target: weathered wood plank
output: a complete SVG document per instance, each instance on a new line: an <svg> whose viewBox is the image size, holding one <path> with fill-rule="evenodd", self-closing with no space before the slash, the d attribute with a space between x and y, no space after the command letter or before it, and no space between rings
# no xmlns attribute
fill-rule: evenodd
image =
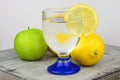
<svg viewBox="0 0 120 80"><path fill-rule="evenodd" d="M117 72L111 73L110 74L97 78L92 80L120 80L120 71L115 71Z"/></svg>
<svg viewBox="0 0 120 80"><path fill-rule="evenodd" d="M18 58L17 55L16 55L14 50L13 49L9 49L7 50L1 51L0 54L0 62L5 61L12 59Z"/></svg>
<svg viewBox="0 0 120 80"><path fill-rule="evenodd" d="M104 56L100 62L94 66L88 67L83 67L82 65L81 70L79 73L73 75L67 76L61 76L49 74L46 69L47 69L48 66L56 61L57 58L49 53L48 51L45 56L42 60L38 61L24 61L18 58L17 57L13 49L12 50L4 51L0 54L0 70L13 75L18 76L22 79L25 80L23 79L30 80L62 80L60 79L65 80L74 80L72 79L79 80L90 80L107 74L120 70L120 57L119 59L120 53L120 47L106 45L106 51Z"/></svg>
<svg viewBox="0 0 120 80"><path fill-rule="evenodd" d="M0 71L0 80L23 80L21 78L7 73L5 72Z"/></svg>

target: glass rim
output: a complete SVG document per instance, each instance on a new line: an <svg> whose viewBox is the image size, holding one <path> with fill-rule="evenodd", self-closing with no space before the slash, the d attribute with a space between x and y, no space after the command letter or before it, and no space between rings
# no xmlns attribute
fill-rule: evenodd
<svg viewBox="0 0 120 80"><path fill-rule="evenodd" d="M49 8L43 9L43 12L61 12L62 13L68 10L70 8L68 7L58 7L56 8Z"/></svg>

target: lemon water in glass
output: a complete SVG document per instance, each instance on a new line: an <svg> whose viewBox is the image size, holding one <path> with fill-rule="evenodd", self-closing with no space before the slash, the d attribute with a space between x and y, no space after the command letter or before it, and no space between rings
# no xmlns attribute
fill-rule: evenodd
<svg viewBox="0 0 120 80"><path fill-rule="evenodd" d="M58 60L53 64L49 66L47 70L49 70L47 71L53 74L62 75L67 75L76 73L80 70L80 66L72 62L71 61L71 60L69 56L70 52L74 49L78 42L79 38L80 37L77 37L71 34L69 30L67 29L66 24L67 22L64 21L64 14L67 10L67 8L56 8L52 9L47 9L43 10L42 16L43 18L43 31L45 39L48 45L53 51L57 53L58 57Z"/></svg>

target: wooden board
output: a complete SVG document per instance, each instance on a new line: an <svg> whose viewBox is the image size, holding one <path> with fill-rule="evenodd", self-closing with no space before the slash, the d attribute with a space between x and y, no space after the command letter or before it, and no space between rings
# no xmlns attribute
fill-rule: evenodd
<svg viewBox="0 0 120 80"><path fill-rule="evenodd" d="M13 76L19 78L17 79L16 80L20 79L21 80L91 80L108 74L113 72L118 71L120 70L120 57L119 59L120 53L120 47L108 45L106 45L105 48L105 54L101 61L97 64L94 66L89 67L85 67L81 66L81 71L76 74L67 76L61 76L50 74L47 72L47 67L52 64L57 60L57 57L52 55L50 52L46 52L46 54L42 60L36 61L24 61L18 58L14 50L14 49L7 50L3 51L0 52L0 71ZM1 77L1 73L0 75ZM14 80L16 79L12 79Z"/></svg>

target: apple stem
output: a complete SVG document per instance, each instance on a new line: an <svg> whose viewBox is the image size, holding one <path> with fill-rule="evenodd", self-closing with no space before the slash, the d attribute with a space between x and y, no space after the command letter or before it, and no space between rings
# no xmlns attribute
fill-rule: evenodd
<svg viewBox="0 0 120 80"><path fill-rule="evenodd" d="M30 29L29 25L28 28L29 29Z"/></svg>

